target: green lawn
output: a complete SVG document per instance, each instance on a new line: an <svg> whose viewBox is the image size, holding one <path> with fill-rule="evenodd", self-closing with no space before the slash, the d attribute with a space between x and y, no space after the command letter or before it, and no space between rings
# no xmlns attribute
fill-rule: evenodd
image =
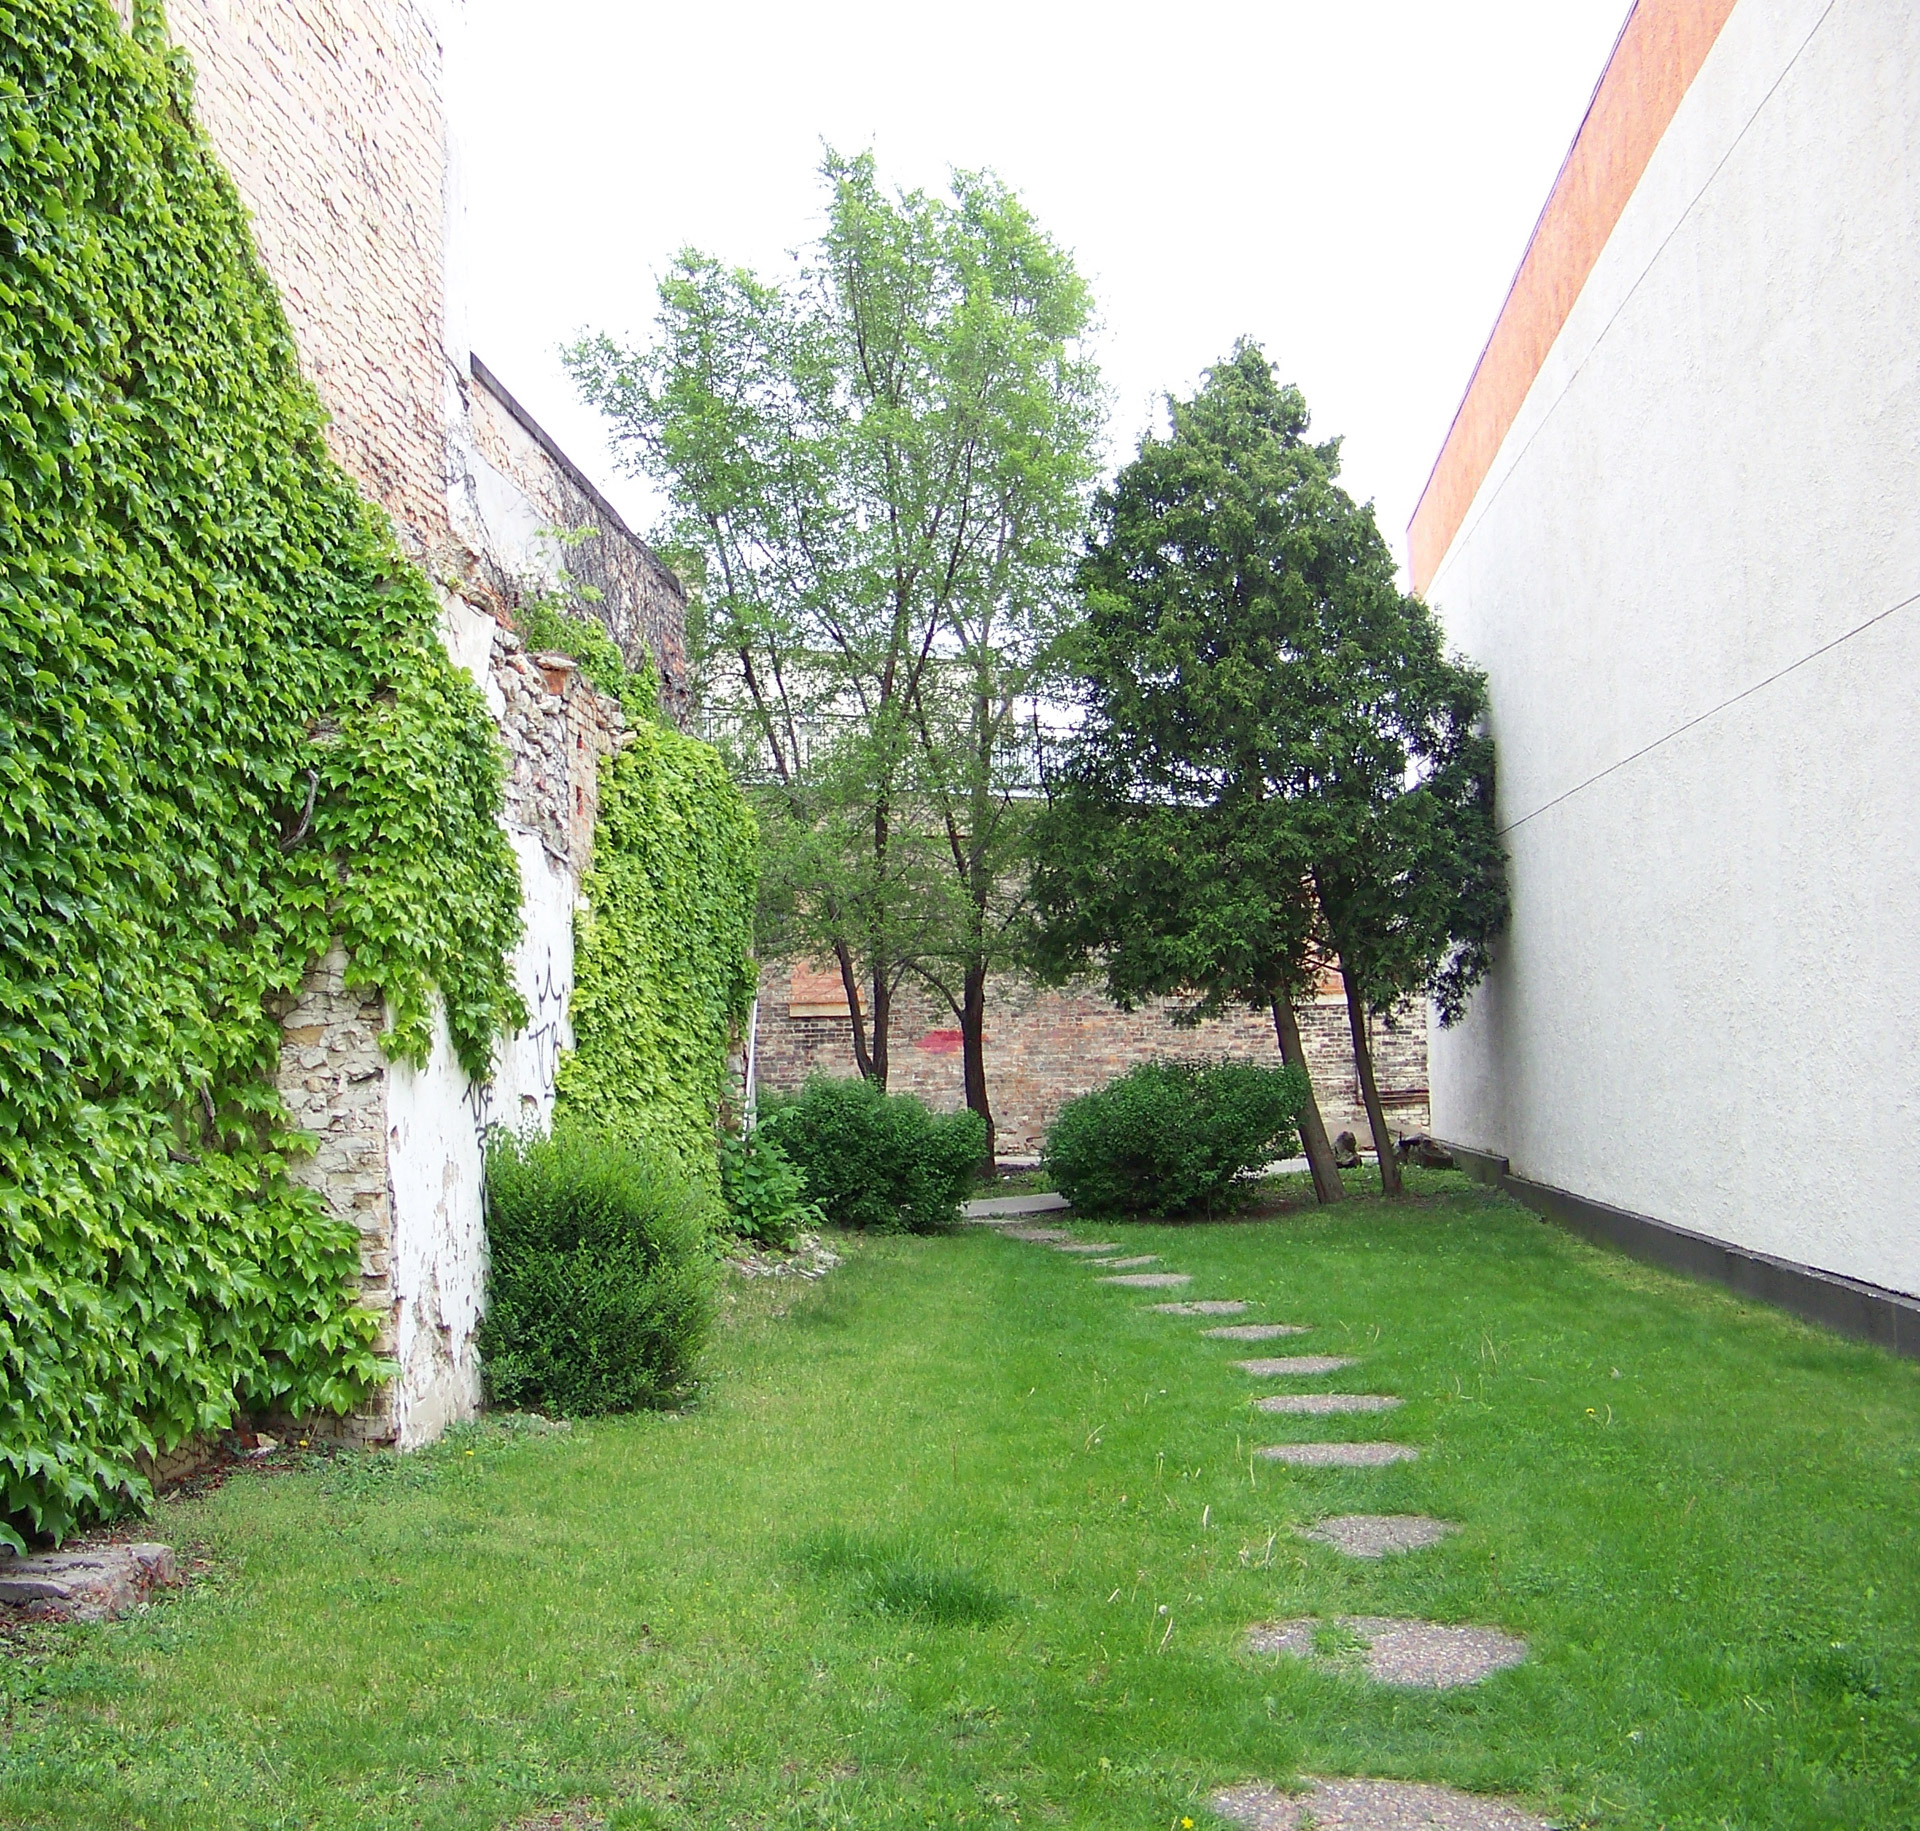
<svg viewBox="0 0 1920 1831"><path fill-rule="evenodd" d="M1231 1361L1237 1350L1064 1256L973 1229L952 1238L859 1242L826 1282L739 1281L699 1408L542 1434L492 1423L411 1459L354 1457L237 1477L207 1498L165 1503L158 1530L210 1560L203 1580L135 1621L42 1633L0 1662L8 1690L0 1821L37 1827L494 1827L565 1807L614 1827L1178 1826L1219 1782L1305 1773L1396 1775L1514 1793L1565 1825L1688 1828L1920 1826L1920 1369L1592 1250L1450 1177L1418 1178L1419 1199L1213 1226L1127 1228L1120 1237L1196 1275L1190 1295L1250 1298L1250 1318L1314 1323L1296 1351L1358 1351L1362 1367L1304 1385L1402 1393L1400 1413L1347 1420L1259 1418ZM1527 1636L1530 1661L1471 1690L1416 1694L1241 1652L1241 1628L1260 1618L1343 1611L1489 1623ZM1294 1525L1343 1511L1432 1511L1464 1528L1439 1548L1363 1565L1295 1537ZM1248 1457L1256 1443L1358 1433L1420 1444L1422 1461L1370 1472L1292 1472Z"/></svg>

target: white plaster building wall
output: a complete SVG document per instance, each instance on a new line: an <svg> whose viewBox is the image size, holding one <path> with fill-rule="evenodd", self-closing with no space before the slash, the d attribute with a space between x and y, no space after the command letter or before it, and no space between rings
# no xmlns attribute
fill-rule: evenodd
<svg viewBox="0 0 1920 1831"><path fill-rule="evenodd" d="M1920 1119L1920 194L1920 10L1900 0L1740 0L1672 121L1529 394L1428 592L1455 643L1488 671L1515 913L1495 971L1460 1027L1431 1036L1432 1116L1440 1136L1509 1157L1515 1174L1740 1245L1908 1293L1920 1293L1920 1218L1907 1147Z"/></svg>

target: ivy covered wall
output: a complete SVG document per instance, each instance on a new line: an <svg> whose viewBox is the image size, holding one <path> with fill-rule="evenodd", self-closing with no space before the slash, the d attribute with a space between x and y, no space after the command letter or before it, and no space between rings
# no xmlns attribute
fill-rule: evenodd
<svg viewBox="0 0 1920 1831"><path fill-rule="evenodd" d="M272 1084L278 1038L272 1008L338 936L352 982L379 989L393 1014L389 1051L422 1060L437 990L463 1067L484 1075L492 1038L520 1016L505 960L519 923L516 865L499 823L501 760L484 701L439 645L433 592L325 452L321 418L233 191L191 122L185 65L124 33L106 0L0 0L0 845L0 1510L18 1527L58 1532L141 1493L136 1457L224 1425L241 1409L350 1409L379 1377L375 1317L353 1299L358 1240L286 1176L294 1138Z"/></svg>

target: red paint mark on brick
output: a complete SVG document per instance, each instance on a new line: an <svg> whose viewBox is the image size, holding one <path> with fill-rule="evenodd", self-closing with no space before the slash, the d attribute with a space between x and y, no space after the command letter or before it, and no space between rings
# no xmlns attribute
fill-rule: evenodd
<svg viewBox="0 0 1920 1831"><path fill-rule="evenodd" d="M932 1054L947 1055L961 1052L963 1045L963 1033L957 1029L936 1029L927 1032L917 1039L915 1047Z"/></svg>

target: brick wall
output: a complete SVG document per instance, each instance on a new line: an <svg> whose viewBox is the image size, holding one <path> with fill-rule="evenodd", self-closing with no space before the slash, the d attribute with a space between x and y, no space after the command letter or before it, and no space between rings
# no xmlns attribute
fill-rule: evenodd
<svg viewBox="0 0 1920 1831"><path fill-rule="evenodd" d="M392 516L404 547L419 557L446 542L446 138L439 45L426 13L408 0L171 0L167 24L195 66L195 115L216 146L252 216L256 243L285 306L304 367L332 416L328 442L342 463Z"/></svg>
<svg viewBox="0 0 1920 1831"><path fill-rule="evenodd" d="M1141 1060L1173 1056L1278 1062L1277 1042L1268 1013L1238 1012L1189 1030L1173 1025L1171 1000L1123 1013L1093 989L1045 990L1006 978L989 986L986 1038L988 1092L1002 1155L1036 1153L1048 1123L1066 1099L1101 1085ZM772 962L762 971L756 1041L756 1079L766 1089L793 1090L813 1071L850 1075L854 1069L845 1000L837 969ZM938 1110L957 1110L964 1102L958 1021L948 1006L909 986L897 1002L890 1044L889 1089L915 1093ZM1345 1001L1335 979L1299 1011L1303 1042L1328 1133L1350 1128L1365 1147L1371 1136L1356 1080ZM1375 1070L1392 1126L1407 1133L1427 1129L1425 1011L1415 1003L1370 1026Z"/></svg>

